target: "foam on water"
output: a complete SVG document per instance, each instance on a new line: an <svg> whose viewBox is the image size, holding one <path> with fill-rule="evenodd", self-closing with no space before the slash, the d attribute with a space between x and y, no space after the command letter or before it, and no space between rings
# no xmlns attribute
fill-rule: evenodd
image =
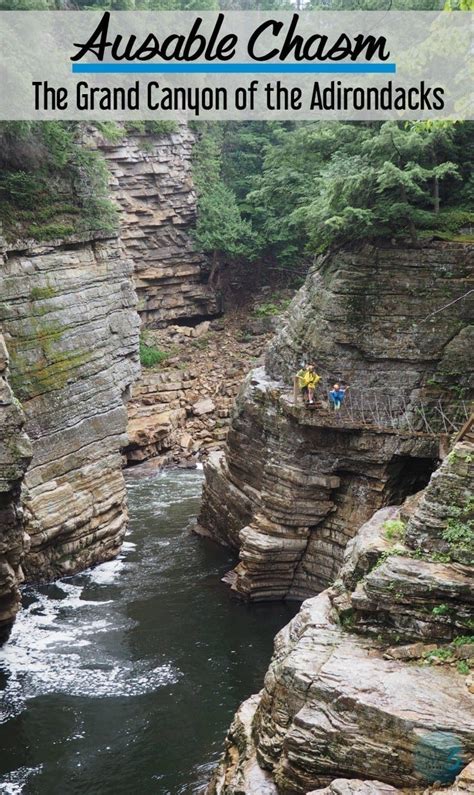
<svg viewBox="0 0 474 795"><path fill-rule="evenodd" d="M0 671L5 675L6 685L3 694L3 710L0 714L0 723L23 711L28 700L38 696L56 693L95 698L137 696L177 682L182 673L170 662L166 661L157 666L141 661L123 659L123 645L115 654L101 643L101 634L121 633L134 626L134 621L113 608L113 600L96 601L84 598L84 590L91 585L110 585L119 577L125 566L123 554L120 559L103 564L82 575L82 585L60 580L55 585L55 595L30 589L26 592L33 601L20 612L8 642L0 651ZM136 546L130 543L126 546L130 552Z"/></svg>
<svg viewBox="0 0 474 795"><path fill-rule="evenodd" d="M90 570L89 577L90 581L97 584L112 584L117 579L124 567L123 556L122 554L118 559L102 564L91 571ZM123 551L129 551L124 549L125 544L122 548Z"/></svg>
<svg viewBox="0 0 474 795"><path fill-rule="evenodd" d="M15 795L50 795L58 793L140 793L144 795L201 795L222 749L222 740L238 703L259 689L271 653L273 636L290 617L286 605L251 609L229 599L220 577L236 563L231 553L190 533L188 528L198 512L203 472L171 470L164 473L126 472L129 494L130 526L119 558L51 585L24 588L24 605L8 642L0 651L0 684L7 714L0 724L0 793Z"/></svg>
<svg viewBox="0 0 474 795"><path fill-rule="evenodd" d="M4 795L20 795L24 792L24 788L27 784L30 778L39 773L43 767L43 765L39 765L35 767L21 767L16 770L11 772L2 782L0 786L0 792L4 793Z"/></svg>

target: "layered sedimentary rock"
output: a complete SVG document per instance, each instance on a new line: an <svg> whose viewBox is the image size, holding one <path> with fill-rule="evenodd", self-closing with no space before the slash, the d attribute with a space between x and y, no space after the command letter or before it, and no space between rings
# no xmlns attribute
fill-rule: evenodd
<svg viewBox="0 0 474 795"><path fill-rule="evenodd" d="M133 263L135 284L139 301L139 311L143 327L163 327L175 320L196 318L217 314L216 294L208 284L209 268L206 259L198 250L190 234L195 226L196 202L191 170L191 154L195 136L187 125L182 124L175 133L163 135L141 134L127 134L118 144L105 140L95 133L95 145L99 146L106 159L110 174L111 193L120 210L120 233L128 255Z"/></svg>
<svg viewBox="0 0 474 795"><path fill-rule="evenodd" d="M465 587L469 579L472 585L473 568L457 563L455 545L451 544L435 578L429 567L438 566L436 546L426 542L432 528L422 520L427 511L426 494L418 504L381 509L359 532L347 548L341 579L331 588L305 602L296 618L276 637L275 650L261 693L241 705L227 737L225 755L208 790L213 795L230 795L258 791L252 788L256 782L267 795L296 795L306 793L382 793L386 791L422 792L430 783L450 784L474 755L474 686L468 672L474 661L474 647L463 626L458 625L458 613L464 614L467 627L474 627L473 592ZM455 454L464 459L466 467L458 494L472 486L472 456L474 445L457 445ZM375 577L380 583L376 600L361 605L360 592L368 593ZM452 792L469 791L472 769L466 768ZM453 468L446 459L437 478L446 483ZM466 507L463 499L450 503L451 516L458 516ZM388 565L397 577L391 580L380 574ZM403 539L402 529L409 515L410 536ZM392 537L394 526L400 529L401 540ZM406 646L406 638L417 642Z"/></svg>
<svg viewBox="0 0 474 795"><path fill-rule="evenodd" d="M9 358L3 335L0 333L0 643L3 642L19 606L20 596L18 587L23 578L21 562L28 545L28 538L23 529L23 516L19 502L20 489L25 470L31 458L31 444L24 430L25 417L20 405L14 396L10 387L8 370Z"/></svg>
<svg viewBox="0 0 474 795"><path fill-rule="evenodd" d="M31 540L31 547L24 561L25 572L30 579L49 579L113 557L120 548L127 516L120 449L127 443L125 405L131 384L138 372L138 319L131 267L117 239L84 239L77 237L67 241L4 249L2 253L0 321L10 357L10 383L17 399L21 402L26 419L25 427L33 445L33 457L25 477L21 501L25 514L25 528Z"/></svg>
<svg viewBox="0 0 474 795"><path fill-rule="evenodd" d="M458 636L471 636L474 625L474 591L473 587L474 533L472 497L474 493L473 443L466 441L458 444L435 473L413 512L405 519L403 510L388 517L381 511L363 527L347 548L348 558L340 573L345 592L337 600L339 612L347 611L355 628L375 636L380 632L398 641L405 640L449 641ZM400 538L395 542L386 538L394 527L399 528Z"/></svg>
<svg viewBox="0 0 474 795"><path fill-rule="evenodd" d="M378 508L403 499L426 484L439 456L440 433L460 426L468 410L469 382L472 330L469 326L470 309L468 291L473 249L466 245L431 243L417 249L367 246L353 251L340 251L319 260L288 311L288 320L269 347L265 366L250 374L237 401L225 452L212 455L206 469L206 481L200 526L215 539L239 549L241 559L234 576L234 590L252 599L301 598L320 592L338 574L346 544ZM302 360L313 360L322 378L319 396L323 398L336 379L351 383L345 405L339 413L331 412L323 399L312 412L294 400L292 379ZM446 312L441 308L454 301Z"/></svg>
<svg viewBox="0 0 474 795"><path fill-rule="evenodd" d="M219 313L219 302L214 289L209 283L210 269L207 259L197 247L192 235L196 220L196 197L192 176L192 150L196 137L187 125L181 123L175 132L168 134L129 132L121 127L123 135L118 142L107 140L96 130L91 130L89 144L100 149L107 162L111 195L119 210L120 233L127 255L131 259L142 329L166 329L177 321L190 326ZM144 372L135 387L129 413L129 444L126 449L127 458L132 464L179 448L178 438L186 417L183 402L183 372L155 376Z"/></svg>

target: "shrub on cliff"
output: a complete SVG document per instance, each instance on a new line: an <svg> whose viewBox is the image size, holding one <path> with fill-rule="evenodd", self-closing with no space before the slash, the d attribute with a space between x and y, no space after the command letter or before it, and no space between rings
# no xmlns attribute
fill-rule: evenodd
<svg viewBox="0 0 474 795"><path fill-rule="evenodd" d="M139 356L141 365L145 368L151 368L160 364L168 358L169 354L157 348L147 339L146 335L142 333L140 336L139 349Z"/></svg>
<svg viewBox="0 0 474 795"><path fill-rule="evenodd" d="M0 221L5 235L11 239L32 236L39 240L66 236L73 233L94 230L114 233L117 224L116 208L108 199L108 172L100 154L84 148L81 143L81 125L74 122L0 122Z"/></svg>

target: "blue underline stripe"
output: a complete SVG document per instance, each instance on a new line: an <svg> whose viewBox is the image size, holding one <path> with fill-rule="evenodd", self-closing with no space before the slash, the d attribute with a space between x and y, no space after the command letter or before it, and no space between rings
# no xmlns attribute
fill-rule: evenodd
<svg viewBox="0 0 474 795"><path fill-rule="evenodd" d="M361 64L355 63L289 63L283 64L273 63L149 63L72 63L72 73L99 73L104 74L123 73L179 73L224 74L239 73L262 74L309 73L357 73L361 74L390 73L396 73L396 64L390 63Z"/></svg>

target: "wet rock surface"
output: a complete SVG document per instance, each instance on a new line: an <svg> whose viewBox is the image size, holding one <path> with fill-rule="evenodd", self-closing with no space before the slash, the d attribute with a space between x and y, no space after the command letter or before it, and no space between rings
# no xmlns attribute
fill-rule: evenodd
<svg viewBox="0 0 474 795"><path fill-rule="evenodd" d="M71 240L42 245L36 244L3 251L1 323L10 358L10 384L17 399L21 401L26 419L25 428L32 442L33 457L25 477L21 501L25 514L25 528L30 538L30 549L23 563L28 579L50 579L113 557L119 550L126 524L125 491L120 450L126 443L126 402L131 384L138 372L138 318L130 266L116 238L92 240L78 237Z"/></svg>

